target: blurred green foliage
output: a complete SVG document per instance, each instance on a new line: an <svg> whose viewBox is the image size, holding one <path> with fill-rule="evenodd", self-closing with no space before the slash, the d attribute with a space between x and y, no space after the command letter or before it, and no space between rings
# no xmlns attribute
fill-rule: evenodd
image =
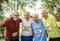
<svg viewBox="0 0 60 41"><path fill-rule="evenodd" d="M43 1L42 8L51 9L55 12L56 12L59 17L60 15L60 0L41 0L42 3Z"/></svg>

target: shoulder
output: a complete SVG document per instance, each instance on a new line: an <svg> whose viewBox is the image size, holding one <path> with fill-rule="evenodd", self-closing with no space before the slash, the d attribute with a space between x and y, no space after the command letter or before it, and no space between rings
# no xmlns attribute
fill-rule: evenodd
<svg viewBox="0 0 60 41"><path fill-rule="evenodd" d="M39 22L43 22L41 18L39 21Z"/></svg>
<svg viewBox="0 0 60 41"><path fill-rule="evenodd" d="M12 19L12 17L8 18L4 18L4 22L10 22Z"/></svg>
<svg viewBox="0 0 60 41"><path fill-rule="evenodd" d="M24 19L24 16L22 16L18 17L22 20Z"/></svg>
<svg viewBox="0 0 60 41"><path fill-rule="evenodd" d="M43 21L40 19L39 22L39 24L44 25Z"/></svg>
<svg viewBox="0 0 60 41"><path fill-rule="evenodd" d="M36 23L33 21L31 21L32 26L34 24Z"/></svg>
<svg viewBox="0 0 60 41"><path fill-rule="evenodd" d="M3 23L4 21L4 26L6 26L11 23L12 19L13 18L4 18Z"/></svg>
<svg viewBox="0 0 60 41"><path fill-rule="evenodd" d="M33 19L31 18L29 18L29 21L33 22Z"/></svg>
<svg viewBox="0 0 60 41"><path fill-rule="evenodd" d="M18 21L21 22L22 22L21 18L19 18Z"/></svg>
<svg viewBox="0 0 60 41"><path fill-rule="evenodd" d="M51 15L48 15L48 18L51 20L55 18Z"/></svg>
<svg viewBox="0 0 60 41"><path fill-rule="evenodd" d="M51 16L47 16L49 17L49 21L52 22L56 22L55 18Z"/></svg>

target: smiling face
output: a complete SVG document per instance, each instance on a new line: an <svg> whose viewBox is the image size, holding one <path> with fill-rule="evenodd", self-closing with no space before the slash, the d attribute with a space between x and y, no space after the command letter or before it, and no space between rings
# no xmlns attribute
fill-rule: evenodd
<svg viewBox="0 0 60 41"><path fill-rule="evenodd" d="M39 18L40 17L36 14L32 16L33 20L36 22L38 22Z"/></svg>
<svg viewBox="0 0 60 41"><path fill-rule="evenodd" d="M29 20L30 16L30 14L31 13L27 12L24 14L25 19L28 20Z"/></svg>
<svg viewBox="0 0 60 41"><path fill-rule="evenodd" d="M13 15L13 20L16 20L14 21L18 20L19 16L19 13L18 12L14 12Z"/></svg>
<svg viewBox="0 0 60 41"><path fill-rule="evenodd" d="M48 14L49 13L45 10L42 10L41 13L42 17L47 18Z"/></svg>

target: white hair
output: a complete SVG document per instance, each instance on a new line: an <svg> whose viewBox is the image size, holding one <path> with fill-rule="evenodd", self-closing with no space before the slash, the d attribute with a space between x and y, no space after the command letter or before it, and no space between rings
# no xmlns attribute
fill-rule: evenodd
<svg viewBox="0 0 60 41"><path fill-rule="evenodd" d="M31 15L34 17L35 16L40 17L38 16L40 15L36 14Z"/></svg>

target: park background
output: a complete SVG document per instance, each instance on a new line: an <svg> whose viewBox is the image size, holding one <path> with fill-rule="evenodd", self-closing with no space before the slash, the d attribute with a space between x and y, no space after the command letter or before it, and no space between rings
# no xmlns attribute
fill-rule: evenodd
<svg viewBox="0 0 60 41"><path fill-rule="evenodd" d="M56 13L56 15L58 15L58 17L60 17L60 0L0 0L0 20L3 20L4 18L10 17L11 14L14 12L15 10L19 12L20 16L23 16L26 11L29 12L30 14L35 14L36 13L41 17L41 13L40 13L41 9L52 9ZM3 38L3 34L4 34L4 27L3 26L0 26L0 41L3 41L5 39ZM21 36L21 31L20 31L20 36ZM21 26L22 29L22 26ZM21 29L20 30L21 30ZM1 40L2 39L2 40Z"/></svg>

